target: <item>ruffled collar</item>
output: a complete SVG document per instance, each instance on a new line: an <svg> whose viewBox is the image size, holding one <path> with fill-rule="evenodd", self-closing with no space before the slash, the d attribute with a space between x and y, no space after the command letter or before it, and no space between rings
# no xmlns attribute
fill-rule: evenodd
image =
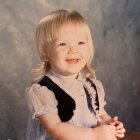
<svg viewBox="0 0 140 140"><path fill-rule="evenodd" d="M81 81L82 81L82 77L80 72L69 76L65 76L58 73L52 69L45 75L49 77L53 80L53 81L61 87L63 86L63 87L67 86L67 87L72 85L74 82L74 81L78 81L76 80Z"/></svg>

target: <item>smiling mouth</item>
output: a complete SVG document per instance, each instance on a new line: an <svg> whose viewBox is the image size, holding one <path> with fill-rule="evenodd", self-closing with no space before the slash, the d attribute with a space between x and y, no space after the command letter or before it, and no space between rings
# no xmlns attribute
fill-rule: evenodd
<svg viewBox="0 0 140 140"><path fill-rule="evenodd" d="M71 64L75 64L79 62L81 60L79 59L70 59L66 60L67 62L67 63Z"/></svg>

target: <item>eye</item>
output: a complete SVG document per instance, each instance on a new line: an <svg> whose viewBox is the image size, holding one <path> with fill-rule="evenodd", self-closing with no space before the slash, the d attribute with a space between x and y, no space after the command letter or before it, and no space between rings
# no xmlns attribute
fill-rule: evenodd
<svg viewBox="0 0 140 140"><path fill-rule="evenodd" d="M77 43L79 44L77 45L82 45L86 43L82 41L81 41Z"/></svg>
<svg viewBox="0 0 140 140"><path fill-rule="evenodd" d="M66 43L62 42L63 43L59 43L58 46L66 46Z"/></svg>

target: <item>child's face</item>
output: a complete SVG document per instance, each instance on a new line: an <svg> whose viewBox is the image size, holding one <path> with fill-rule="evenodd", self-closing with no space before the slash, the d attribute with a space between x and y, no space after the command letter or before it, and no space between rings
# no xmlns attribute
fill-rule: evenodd
<svg viewBox="0 0 140 140"><path fill-rule="evenodd" d="M50 64L52 68L53 69L60 74L65 75L70 75L75 74L81 71L85 66L86 65L89 53L89 49L87 37L83 30L78 28L77 30L75 27L71 27L70 25L66 25L64 26L63 26L59 33L58 39L56 41L54 46L49 46L47 49L48 55L48 59Z"/></svg>

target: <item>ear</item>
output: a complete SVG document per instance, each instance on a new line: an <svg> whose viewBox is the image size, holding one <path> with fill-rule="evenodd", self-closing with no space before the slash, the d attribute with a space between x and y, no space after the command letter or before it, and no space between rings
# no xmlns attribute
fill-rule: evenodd
<svg viewBox="0 0 140 140"><path fill-rule="evenodd" d="M42 54L42 59L41 57L42 61L46 62L49 61L49 56L47 52L46 52Z"/></svg>
<svg viewBox="0 0 140 140"><path fill-rule="evenodd" d="M49 60L49 58L47 54L44 58L44 62L48 62Z"/></svg>

